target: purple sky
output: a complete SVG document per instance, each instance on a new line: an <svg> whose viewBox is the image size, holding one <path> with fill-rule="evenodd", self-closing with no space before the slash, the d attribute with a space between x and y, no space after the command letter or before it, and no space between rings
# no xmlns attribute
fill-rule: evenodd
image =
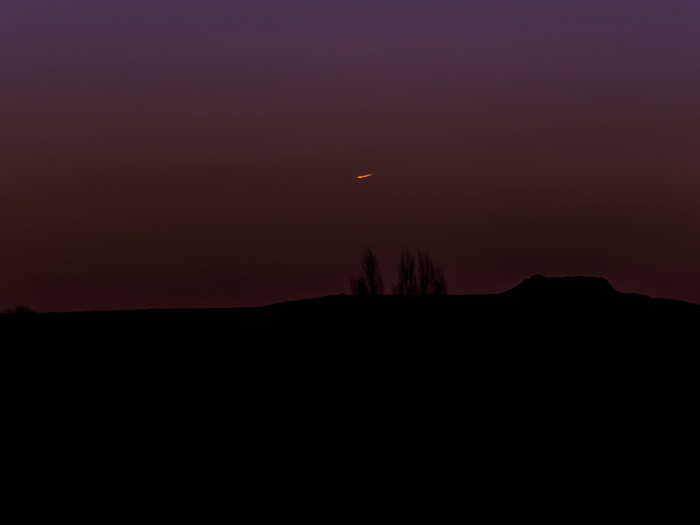
<svg viewBox="0 0 700 525"><path fill-rule="evenodd" d="M68 1L4 0L0 5L0 216L0 309L23 303L40 310L261 304L280 300L348 291L347 276L356 271L363 248L375 247L390 282L401 247L427 248L445 268L452 293L501 292L533 273L603 275L619 289L700 302L700 3L696 1L602 0L352 1ZM377 175L360 185L353 178L368 170Z"/></svg>

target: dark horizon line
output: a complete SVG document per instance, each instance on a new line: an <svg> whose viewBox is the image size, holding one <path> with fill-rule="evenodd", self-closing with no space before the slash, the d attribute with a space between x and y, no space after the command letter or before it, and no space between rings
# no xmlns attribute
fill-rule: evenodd
<svg viewBox="0 0 700 525"><path fill-rule="evenodd" d="M0 311L0 315L11 315L19 313L27 313L41 315L79 314L172 312L218 312L238 310L253 310L318 301L326 299L346 297L356 297L360 299L374 299L382 297L388 297L409 299L436 299L447 297L466 297L475 298L501 296L515 291L525 283L538 279L542 279L550 282L555 281L576 280L580 281L604 283L609 289L612 294L622 296L633 296L668 302L691 305L700 307L700 303L684 300L652 296L635 292L622 292L614 288L605 277L576 275L551 277L540 274L534 274L513 287L499 292L468 294L470 293L449 293L442 295L429 296L411 295L402 295L391 293L384 293L373 296L359 296L344 292L286 300L258 305L215 307L148 307L81 310L45 311L34 310L30 307L23 305Z"/></svg>

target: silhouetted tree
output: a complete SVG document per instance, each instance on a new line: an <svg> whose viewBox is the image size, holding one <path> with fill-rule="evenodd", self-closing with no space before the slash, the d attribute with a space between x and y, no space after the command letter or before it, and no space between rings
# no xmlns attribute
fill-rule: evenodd
<svg viewBox="0 0 700 525"><path fill-rule="evenodd" d="M425 296L428 295L445 295L447 290L446 281L443 272L439 267L435 265L428 253L420 250L417 251L418 269L418 287L419 295Z"/></svg>
<svg viewBox="0 0 700 525"><path fill-rule="evenodd" d="M418 291L416 273L416 264L414 255L407 249L403 249L401 253L398 271L398 281L393 289L394 295L411 296L416 296Z"/></svg>
<svg viewBox="0 0 700 525"><path fill-rule="evenodd" d="M398 295L418 295L422 296L437 295L443 295L447 294L447 284L444 273L440 267L435 264L430 256L426 251L418 250L415 257L409 250L403 250L400 259L398 275L398 281L394 287L394 293Z"/></svg>
<svg viewBox="0 0 700 525"><path fill-rule="evenodd" d="M383 280L377 257L371 249L367 249L362 259L362 274L358 277L352 277L350 281L351 288L353 295L374 296L384 294L384 289Z"/></svg>

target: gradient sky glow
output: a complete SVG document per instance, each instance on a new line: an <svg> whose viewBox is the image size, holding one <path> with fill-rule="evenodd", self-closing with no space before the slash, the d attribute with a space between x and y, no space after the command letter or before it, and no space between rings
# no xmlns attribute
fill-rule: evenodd
<svg viewBox="0 0 700 525"><path fill-rule="evenodd" d="M3 0L0 10L0 309L23 303L40 310L249 305L348 291L347 276L356 271L363 248L375 247L389 282L402 247L427 248L445 268L452 293L499 292L534 273L602 275L618 289L700 302L700 2L668 0L478 0L466 1L174 0L68 1ZM358 185L356 177L371 172L377 175Z"/></svg>

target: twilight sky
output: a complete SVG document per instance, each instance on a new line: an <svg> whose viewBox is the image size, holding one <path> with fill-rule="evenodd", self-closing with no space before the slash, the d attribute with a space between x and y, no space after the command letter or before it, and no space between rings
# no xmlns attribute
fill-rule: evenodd
<svg viewBox="0 0 700 525"><path fill-rule="evenodd" d="M700 2L696 0L390 0L119 0L2 0L0 12L0 309L23 303L40 310L249 305L348 291L347 276L357 270L362 249L374 247L390 283L401 247L427 248L445 268L451 293L502 292L532 274L605 276L617 289L700 302ZM370 170L376 175L359 184L354 177Z"/></svg>

